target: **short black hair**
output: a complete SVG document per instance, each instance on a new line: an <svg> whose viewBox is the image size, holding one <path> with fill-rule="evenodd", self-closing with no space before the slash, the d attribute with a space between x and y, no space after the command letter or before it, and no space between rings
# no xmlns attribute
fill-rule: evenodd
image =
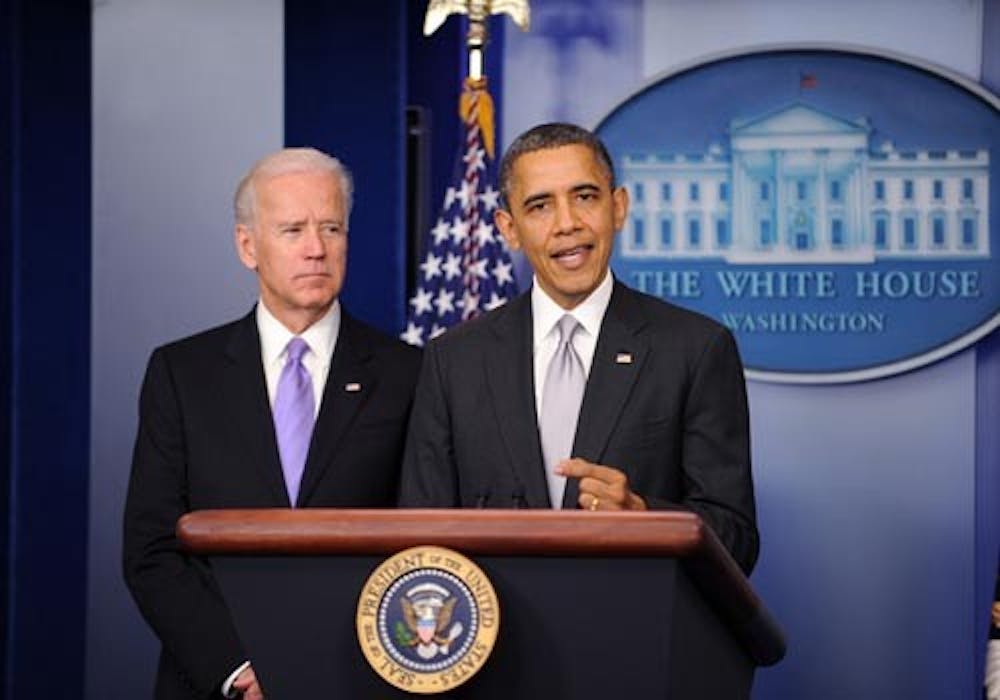
<svg viewBox="0 0 1000 700"><path fill-rule="evenodd" d="M499 176L501 207L509 211L509 196L514 164L523 155L538 151L572 145L583 145L591 151L599 165L607 172L612 190L616 186L613 162L605 146L596 135L580 126L568 123L554 122L536 126L523 133L515 139L506 151L500 163Z"/></svg>

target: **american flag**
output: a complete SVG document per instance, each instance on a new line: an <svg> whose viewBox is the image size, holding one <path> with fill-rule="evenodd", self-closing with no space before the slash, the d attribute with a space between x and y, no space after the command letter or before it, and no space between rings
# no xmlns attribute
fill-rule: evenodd
<svg viewBox="0 0 1000 700"><path fill-rule="evenodd" d="M426 253L420 266L415 295L409 300L407 326L400 338L413 345L422 346L454 325L501 306L518 293L511 260L501 236L493 224L493 214L499 204L499 192L493 187L495 169L492 154L492 103L483 82L478 85L467 82L462 101L464 120L464 144L456 163L454 184L448 187L440 213L425 242Z"/></svg>

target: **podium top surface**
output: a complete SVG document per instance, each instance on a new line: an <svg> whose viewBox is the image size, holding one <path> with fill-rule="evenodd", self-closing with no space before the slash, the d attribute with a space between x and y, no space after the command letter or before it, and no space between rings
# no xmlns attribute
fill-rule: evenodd
<svg viewBox="0 0 1000 700"><path fill-rule="evenodd" d="M603 512L528 510L474 510L440 509L406 510L316 509L206 510L185 515L178 523L178 536L186 548L199 553L315 554L392 553L407 547L431 542L473 554L525 556L531 555L686 556L717 543L698 515L686 512Z"/></svg>

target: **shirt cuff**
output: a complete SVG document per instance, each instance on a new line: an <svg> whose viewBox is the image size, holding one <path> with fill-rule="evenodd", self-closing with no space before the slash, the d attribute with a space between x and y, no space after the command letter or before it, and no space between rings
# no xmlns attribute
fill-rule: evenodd
<svg viewBox="0 0 1000 700"><path fill-rule="evenodd" d="M231 687L239 675L241 673L250 666L250 661L245 661L232 672L227 678L223 684L221 689L222 695L226 698L233 698L237 697L237 692Z"/></svg>
<svg viewBox="0 0 1000 700"><path fill-rule="evenodd" d="M985 674L985 695L988 700L996 700L1000 699L1000 639L993 639L988 642L987 650Z"/></svg>

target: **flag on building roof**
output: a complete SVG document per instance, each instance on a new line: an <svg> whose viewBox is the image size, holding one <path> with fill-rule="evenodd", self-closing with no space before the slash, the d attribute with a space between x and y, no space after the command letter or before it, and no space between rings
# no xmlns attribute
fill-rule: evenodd
<svg viewBox="0 0 1000 700"><path fill-rule="evenodd" d="M447 189L439 216L427 236L415 293L408 303L407 325L401 336L404 341L420 347L455 325L503 305L517 293L512 264L505 243L493 224L493 213L499 205L499 193L495 186L495 174L492 100L486 88L485 79L465 81L460 107L464 125L464 141L457 156L454 182Z"/></svg>

